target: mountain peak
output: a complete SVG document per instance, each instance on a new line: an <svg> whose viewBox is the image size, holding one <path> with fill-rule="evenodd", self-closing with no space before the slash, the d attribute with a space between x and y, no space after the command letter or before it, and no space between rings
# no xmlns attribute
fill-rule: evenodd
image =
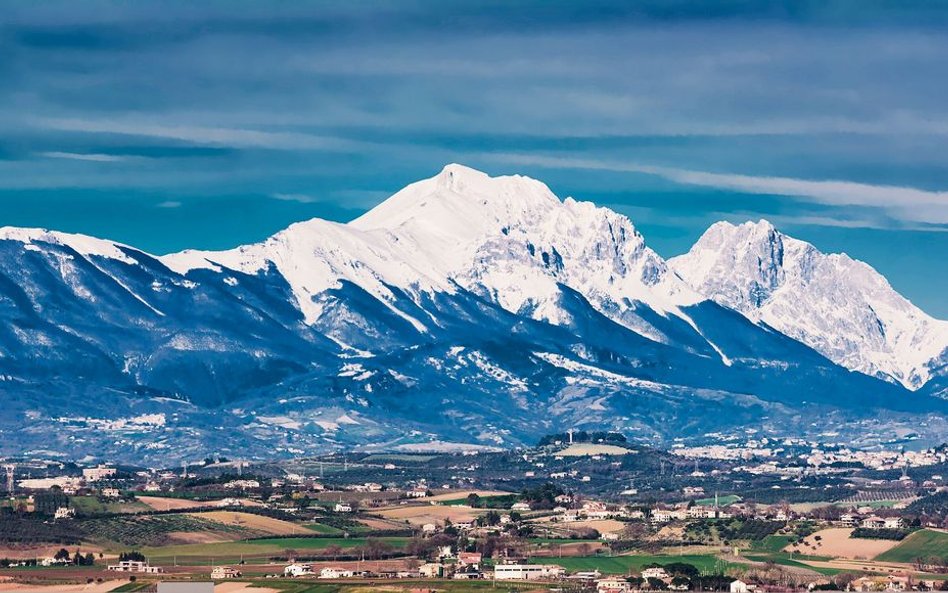
<svg viewBox="0 0 948 593"><path fill-rule="evenodd" d="M519 175L493 177L481 171L459 164L447 164L436 176L409 185L349 224L358 230L389 229L410 226L432 230L453 228L464 236L483 232L487 226L494 227L500 222L523 218L539 211L544 211L562 204L546 185L539 181Z"/></svg>
<svg viewBox="0 0 948 593"><path fill-rule="evenodd" d="M933 362L948 348L948 323L931 318L894 290L884 277L867 264L842 254L825 254L809 243L782 234L766 220L735 225L725 222L713 224L686 254L669 260L669 265L695 290L757 322L762 322L812 347L834 362L851 369L896 381L911 389L917 389L929 379Z"/></svg>

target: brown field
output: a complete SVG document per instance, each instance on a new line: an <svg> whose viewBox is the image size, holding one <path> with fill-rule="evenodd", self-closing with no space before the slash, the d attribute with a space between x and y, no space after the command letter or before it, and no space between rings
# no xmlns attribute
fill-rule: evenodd
<svg viewBox="0 0 948 593"><path fill-rule="evenodd" d="M601 520L586 520L571 522L551 522L549 517L544 517L533 522L561 531L579 530L582 529L594 529L602 533L616 533L620 532L625 528L626 524L616 520L607 519Z"/></svg>
<svg viewBox="0 0 948 593"><path fill-rule="evenodd" d="M896 563L841 559L825 561L805 560L800 560L801 563L811 566L821 568L829 568L846 571L855 572L863 571L868 572L896 574L897 573L913 573L917 572L911 564Z"/></svg>
<svg viewBox="0 0 948 593"><path fill-rule="evenodd" d="M404 520L398 521L400 520L381 518L361 518L357 520L371 529L385 530L390 529L402 529L405 527Z"/></svg>
<svg viewBox="0 0 948 593"><path fill-rule="evenodd" d="M14 559L26 559L52 557L59 549L65 548L73 554L78 546L72 545L46 544L26 545L28 544L5 544L0 546L0 557ZM104 550L100 547L86 542L81 546L83 553L92 552L97 555Z"/></svg>
<svg viewBox="0 0 948 593"><path fill-rule="evenodd" d="M283 520L247 513L231 511L209 511L207 512L188 513L193 516L228 525L232 525L267 533L273 535L293 535L297 534L312 535L312 531L302 526Z"/></svg>
<svg viewBox="0 0 948 593"><path fill-rule="evenodd" d="M199 501L166 497L142 496L136 498L141 502L156 510L183 510L207 508L213 508L221 506L220 501ZM239 499L242 505L255 507L262 506L259 502L247 499Z"/></svg>
<svg viewBox="0 0 948 593"><path fill-rule="evenodd" d="M386 518L407 521L414 525L422 525L428 523L442 523L446 518L453 522L461 522L470 521L485 512L468 506L444 506L427 504L429 505L409 505L380 509L377 513Z"/></svg>
<svg viewBox="0 0 948 593"><path fill-rule="evenodd" d="M462 499L467 497L471 494L475 494L480 497L499 496L511 494L510 492L483 490L452 490L437 494L427 498L426 500L442 501Z"/></svg>
<svg viewBox="0 0 948 593"><path fill-rule="evenodd" d="M138 500L143 503L156 510L183 510L208 507L213 506L212 502L206 501L197 501L185 499L168 498L164 497L138 496Z"/></svg>
<svg viewBox="0 0 948 593"><path fill-rule="evenodd" d="M870 559L896 546L899 542L892 540L878 540L855 538L849 537L854 529L846 528L827 528L819 531L805 538L804 544L795 548L791 545L783 549L787 551L794 551L807 554L847 559Z"/></svg>
<svg viewBox="0 0 948 593"><path fill-rule="evenodd" d="M105 593L111 591L119 586L128 582L126 579L120 580L108 580L101 583L85 584L57 584L53 585L43 584L36 584L5 582L1 585L3 591L11 591L35 593L57 593L61 592L66 593L72 592L95 593Z"/></svg>

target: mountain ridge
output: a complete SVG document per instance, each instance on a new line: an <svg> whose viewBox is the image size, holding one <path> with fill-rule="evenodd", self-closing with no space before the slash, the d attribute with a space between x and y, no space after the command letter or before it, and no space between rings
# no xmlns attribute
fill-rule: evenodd
<svg viewBox="0 0 948 593"><path fill-rule="evenodd" d="M702 295L646 244L629 218L593 204L559 199L541 182L518 176L494 178L459 165L448 165L435 177L412 184L349 225L315 219L294 224L264 241L224 251L187 251L157 257L129 246L79 235L6 227L0 231L0 396L6 407L0 428L27 446L48 446L49 434L61 449L78 440L91 449L116 455L246 450L289 455L323 448L450 440L495 446L517 444L563 426L606 425L654 440L698 435L752 421L805 432L893 417L912 423L941 408L941 401L840 367L807 344ZM800 419L801 405L825 411L808 425ZM144 427L132 420L158 414L163 423ZM117 435L96 428L102 425L126 427Z"/></svg>
<svg viewBox="0 0 948 593"><path fill-rule="evenodd" d="M892 288L884 277L867 264L843 254L824 254L808 243L783 234L767 221L737 225L722 221L712 225L686 254L670 259L668 264L696 290L709 295L718 303L738 311L753 321L766 323L780 331L813 347L835 362L853 370L896 381L913 391L923 387L944 362L948 345L948 322L930 317Z"/></svg>

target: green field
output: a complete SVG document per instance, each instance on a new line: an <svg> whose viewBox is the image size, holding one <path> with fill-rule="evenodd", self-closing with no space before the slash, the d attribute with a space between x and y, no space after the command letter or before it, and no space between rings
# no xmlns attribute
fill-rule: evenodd
<svg viewBox="0 0 948 593"><path fill-rule="evenodd" d="M741 497L736 495L727 495L725 496L719 496L718 500L718 504L722 506L730 505L741 501ZM695 501L695 504L701 506L712 506L716 503L714 497L707 498L701 499Z"/></svg>
<svg viewBox="0 0 948 593"><path fill-rule="evenodd" d="M319 523L308 523L303 526L317 533L327 535L343 535L343 530L332 526Z"/></svg>
<svg viewBox="0 0 948 593"><path fill-rule="evenodd" d="M920 530L909 536L896 546L877 557L877 561L902 562L912 562L916 559L922 557L926 558L933 557L948 558L948 533L926 530Z"/></svg>
<svg viewBox="0 0 948 593"><path fill-rule="evenodd" d="M536 564L555 564L563 567L569 571L587 571L598 570L605 574L625 574L639 571L646 566L653 563L666 564L681 562L693 565L704 573L711 573L722 572L730 565L711 555L669 555L642 555L598 556L553 558L533 558L530 562Z"/></svg>
<svg viewBox="0 0 948 593"><path fill-rule="evenodd" d="M184 544L147 548L141 549L152 563L160 565L175 561L179 564L202 564L213 558L219 563L236 562L242 559L265 559L269 557L285 555L287 550L292 550L304 555L308 553L314 554L334 544L345 550L365 545L367 538L317 538L293 537L291 538L272 538L204 544ZM405 537L377 538L395 548L403 548L410 539Z"/></svg>
<svg viewBox="0 0 948 593"><path fill-rule="evenodd" d="M750 550L755 551L776 553L777 552L781 552L785 546L795 539L794 536L786 535L769 535L762 540L752 543Z"/></svg>
<svg viewBox="0 0 948 593"><path fill-rule="evenodd" d="M283 593L363 593L367 590L366 583L315 583L311 581L268 580L260 586L279 590ZM496 584L488 581L399 580L397 586L406 590L411 588L436 590L440 593L477 593L500 590ZM537 584L508 582L503 582L502 591L524 591L537 589Z"/></svg>

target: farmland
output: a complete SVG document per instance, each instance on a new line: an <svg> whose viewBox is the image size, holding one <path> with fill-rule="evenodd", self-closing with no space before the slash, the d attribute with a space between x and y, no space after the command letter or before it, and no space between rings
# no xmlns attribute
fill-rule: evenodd
<svg viewBox="0 0 948 593"><path fill-rule="evenodd" d="M141 551L153 562L159 564L175 561L179 564L203 564L212 558L221 563L235 563L243 559L265 559L276 556L287 556L289 551L299 555L318 554L334 546L344 551L365 546L369 538L286 537L288 538L271 538L202 544L187 544L147 547ZM378 538L378 540L394 549L404 548L409 538Z"/></svg>
<svg viewBox="0 0 948 593"><path fill-rule="evenodd" d="M93 540L105 544L111 543L123 546L154 546L170 544L183 541L193 541L196 537L208 541L219 541L266 534L244 527L232 525L184 514L150 515L145 516L123 515L81 521L80 529Z"/></svg>
<svg viewBox="0 0 948 593"><path fill-rule="evenodd" d="M275 535L300 535L310 534L314 531L291 522L250 513L230 511L208 511L210 512L190 513L189 515L196 518L232 527L236 527L266 534ZM329 527L320 525L320 527Z"/></svg>
<svg viewBox="0 0 948 593"><path fill-rule="evenodd" d="M808 536L799 544L795 542L787 547L785 551L792 551L806 554L851 559L871 559L894 547L898 542L892 540L852 538L853 528L827 528L819 531Z"/></svg>
<svg viewBox="0 0 948 593"><path fill-rule="evenodd" d="M889 562L912 562L919 558L934 557L948 559L948 533L940 531L928 530L922 530L914 533L894 547L879 555L875 560Z"/></svg>
<svg viewBox="0 0 948 593"><path fill-rule="evenodd" d="M605 574L626 574L639 571L650 564L688 563L706 573L717 572L730 565L712 555L635 554L636 555L571 557L565 558L551 558L533 559L531 563L555 564L563 567L569 571L587 571L598 570Z"/></svg>

